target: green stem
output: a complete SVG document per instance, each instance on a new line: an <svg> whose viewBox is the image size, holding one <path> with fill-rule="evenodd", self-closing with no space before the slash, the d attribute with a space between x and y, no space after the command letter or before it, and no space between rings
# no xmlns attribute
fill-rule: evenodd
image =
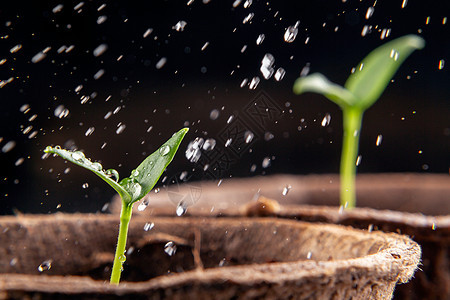
<svg viewBox="0 0 450 300"><path fill-rule="evenodd" d="M356 201L355 176L356 174L356 164L362 119L364 111L362 109L353 107L345 107L343 110L343 122L344 128L343 145L341 157L340 176L341 185L340 192L340 204L346 208L354 208Z"/></svg>
<svg viewBox="0 0 450 300"><path fill-rule="evenodd" d="M112 272L110 280L110 284L119 285L122 270L122 266L126 259L125 254L126 243L127 241L128 228L132 213L132 204L128 204L122 201L122 207L120 217L120 222L118 240L115 255Z"/></svg>

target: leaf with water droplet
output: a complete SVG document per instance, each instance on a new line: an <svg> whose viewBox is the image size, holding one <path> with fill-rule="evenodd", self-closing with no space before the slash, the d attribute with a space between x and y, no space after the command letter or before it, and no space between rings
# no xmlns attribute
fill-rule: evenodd
<svg viewBox="0 0 450 300"><path fill-rule="evenodd" d="M129 179L122 179L119 184L132 196L129 204L136 202L145 196L152 189L159 179L163 172L172 160L185 135L188 131L188 128L184 128L176 133L165 143L157 150L145 159L132 173ZM131 179L134 184L130 185L130 179ZM139 191L137 191L137 186L139 185Z"/></svg>
<svg viewBox="0 0 450 300"><path fill-rule="evenodd" d="M47 146L44 151L46 153L50 153L55 154L69 161L93 172L101 178L106 182L118 192L122 199L130 201L131 197L127 190L114 180L109 177L113 174L118 179L118 175L117 171L112 172L113 169L108 170L107 172L103 172L100 163L91 163L91 161L85 158L84 152L79 151L71 151L63 149L58 146L55 147Z"/></svg>

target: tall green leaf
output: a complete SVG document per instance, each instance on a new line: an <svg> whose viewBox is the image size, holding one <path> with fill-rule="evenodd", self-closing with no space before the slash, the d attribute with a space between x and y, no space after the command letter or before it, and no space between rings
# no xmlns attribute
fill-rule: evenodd
<svg viewBox="0 0 450 300"><path fill-rule="evenodd" d="M131 196L127 190L121 186L118 182L119 176L117 171L113 169L103 170L103 166L97 162L93 162L88 158L86 158L84 153L80 151L71 151L63 149L58 146L55 147L47 146L43 152L48 153L55 154L59 156L96 174L116 190L121 197L125 201L131 201Z"/></svg>
<svg viewBox="0 0 450 300"><path fill-rule="evenodd" d="M414 50L421 49L425 46L425 42L421 37L414 35L407 35L393 40L373 50L358 66L353 74L351 74L345 84L345 88L353 94L358 101L356 105L365 110L373 104L380 96L392 78L395 73L403 62Z"/></svg>
<svg viewBox="0 0 450 300"><path fill-rule="evenodd" d="M123 187L132 195L131 203L134 203L146 195L154 186L175 155L179 146L188 130L188 128L184 128L176 133L165 143L157 150L146 158L136 169L132 171L130 177L124 179L119 183Z"/></svg>
<svg viewBox="0 0 450 300"><path fill-rule="evenodd" d="M54 147L47 146L43 152L56 154L65 159L93 172L101 178L117 191L121 197L123 201L129 205L141 199L152 189L159 179L163 172L172 160L176 153L185 135L189 129L183 128L175 134L157 150L146 158L136 169L132 171L130 177L125 178L118 182L119 178L118 172L114 169L104 170L102 165L97 162L93 162L89 159L85 157L84 153L80 151L70 151L62 149L58 146ZM115 177L114 181L111 177Z"/></svg>

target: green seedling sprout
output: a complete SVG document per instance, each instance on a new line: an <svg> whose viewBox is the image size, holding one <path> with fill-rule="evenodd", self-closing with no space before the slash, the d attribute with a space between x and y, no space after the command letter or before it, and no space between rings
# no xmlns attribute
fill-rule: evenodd
<svg viewBox="0 0 450 300"><path fill-rule="evenodd" d="M353 208L356 202L355 179L359 140L363 114L381 95L402 63L414 50L424 48L425 42L421 37L414 35L407 35L391 41L375 49L357 66L355 71L349 77L343 87L331 82L319 72L297 79L293 87L294 93L299 94L306 92L315 92L321 94L338 105L343 112L343 141L340 170L340 204L346 208Z"/></svg>
<svg viewBox="0 0 450 300"><path fill-rule="evenodd" d="M146 194L150 192L159 179L163 172L172 160L188 129L184 128L176 133L156 151L147 157L136 169L132 171L130 176L119 181L119 175L117 171L113 169L103 170L103 166L97 162L93 162L89 159L85 157L84 153L80 151L70 151L62 149L58 146L54 147L47 146L43 152L56 154L65 159L89 170L93 172L105 181L118 192L122 201L118 240L114 260L110 283L115 285L119 285L123 263L126 261L125 252L128 231L128 227L131 217L133 204L143 198Z"/></svg>

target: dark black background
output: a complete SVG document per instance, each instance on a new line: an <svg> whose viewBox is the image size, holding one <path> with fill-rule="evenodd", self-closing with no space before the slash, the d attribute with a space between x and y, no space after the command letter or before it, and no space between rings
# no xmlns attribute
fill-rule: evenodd
<svg viewBox="0 0 450 300"><path fill-rule="evenodd" d="M15 79L0 89L1 111L0 148L12 140L17 145L7 153L0 152L1 174L0 213L9 215L15 211L38 213L61 211L97 212L115 193L92 173L54 158L41 159L45 145L75 146L108 168L120 165L117 169L124 177L174 132L188 124L191 129L177 156L166 172L169 177L185 170L202 178L215 179L283 173L303 174L339 172L342 118L338 107L321 96L310 94L294 96L291 87L304 66L309 64L311 72L321 72L334 82L343 84L354 66L371 50L384 42L405 34L416 33L426 39L426 48L410 55L378 102L365 115L360 147L362 159L358 172L449 172L450 103L449 66L438 69L440 59L450 65L450 20L443 24L450 11L450 1L409 0L403 9L401 0L377 0L373 15L366 20L366 11L376 1L255 1L246 9L243 2L233 9L233 1L213 0L207 3L197 0L190 5L185 1L85 1L80 11L73 9L80 1L9 1L0 7L0 59L7 59L0 67L0 80ZM267 142L260 134L252 141L251 152L242 153L220 173L206 175L199 173L200 165L189 162L184 155L188 142L196 137L215 138L218 143L217 150L224 149L220 136L229 125L227 121L231 114L237 118L262 91L285 113L263 129L275 136ZM259 68L266 52L275 56L275 66L286 69L286 76L279 82L262 78ZM298 36L292 44L282 38L287 27L295 24L298 19L300 23ZM262 80L255 90L240 86L242 79L259 76ZM54 115L54 109L62 104L71 112L67 117L60 119ZM47 47L51 47L44 60L33 64L30 58ZM109 45L106 52L96 58L91 52L102 43ZM38 133L32 140L22 131L31 124ZM172 28L180 19L188 22L183 32ZM331 124L322 128L321 122L326 113L331 114ZM80 96L98 94L86 104L80 104ZM62 45L76 47L69 53L56 53ZM266 156L272 158L271 166L263 170L261 163ZM218 120L211 120L209 116L213 108L221 111ZM372 31L362 38L361 33L364 25L372 25ZM122 110L105 120L105 114L119 106ZM168 62L159 70L154 66L163 56ZM123 133L115 134L119 121L127 126ZM391 28L390 36L381 40L381 30ZM92 77L101 68L105 73L98 81ZM19 110L25 103L31 107L26 115ZM253 19L245 25L242 21L250 13L254 13ZM265 34L263 44L256 45L258 34ZM64 9L54 14L51 9L62 3ZM96 127L92 135L84 136L88 127ZM9 52L17 43L23 47L15 53ZM380 134L384 137L378 148L374 142ZM107 16L105 23L97 24L98 16ZM150 27L154 31L144 39L143 34ZM19 158L26 159L21 165L15 165ZM81 84L84 88L77 93L74 89ZM33 114L38 116L33 122L28 120ZM257 167L253 173L249 170L254 163ZM71 172L63 173L68 166Z"/></svg>

